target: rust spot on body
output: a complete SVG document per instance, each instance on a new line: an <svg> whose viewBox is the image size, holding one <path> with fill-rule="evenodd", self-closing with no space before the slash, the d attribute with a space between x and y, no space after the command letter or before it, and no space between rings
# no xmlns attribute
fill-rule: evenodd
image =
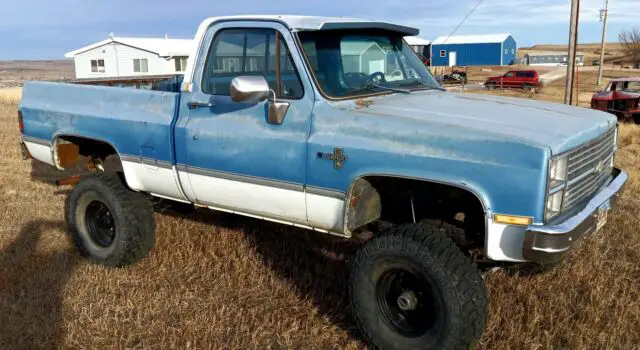
<svg viewBox="0 0 640 350"><path fill-rule="evenodd" d="M364 99L360 98L362 99L358 99L355 101L356 109L369 107L369 106L373 104L373 100Z"/></svg>

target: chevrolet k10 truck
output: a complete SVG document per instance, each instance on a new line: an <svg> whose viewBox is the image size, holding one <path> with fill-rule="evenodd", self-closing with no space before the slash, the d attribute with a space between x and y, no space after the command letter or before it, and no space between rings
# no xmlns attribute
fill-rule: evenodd
<svg viewBox="0 0 640 350"><path fill-rule="evenodd" d="M352 259L348 292L355 320L364 338L376 348L456 348L472 346L483 333L487 315L487 296L480 267L527 263L544 265L560 261L585 235L597 232L605 223L614 201L627 179L626 173L614 167L617 131L616 117L604 112L528 100L479 95L462 95L445 92L402 38L419 30L394 24L353 19L285 16L243 16L206 19L200 26L180 91L153 91L59 83L27 82L19 109L23 154L62 170L86 163L96 173L82 178L67 198L65 212L69 233L84 256L108 266L125 266L145 257L154 244L153 196L253 217L363 241Z"/></svg>

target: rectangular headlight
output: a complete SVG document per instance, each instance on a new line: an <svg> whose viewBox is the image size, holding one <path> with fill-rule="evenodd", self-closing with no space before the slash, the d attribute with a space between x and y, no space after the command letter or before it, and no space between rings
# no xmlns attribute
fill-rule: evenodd
<svg viewBox="0 0 640 350"><path fill-rule="evenodd" d="M550 160L549 175L549 182L550 186L549 190L561 184L567 180L567 156L561 157Z"/></svg>
<svg viewBox="0 0 640 350"><path fill-rule="evenodd" d="M547 196L547 200L545 208L545 220L547 220L558 214L561 211L564 192L564 190L560 190L556 192Z"/></svg>

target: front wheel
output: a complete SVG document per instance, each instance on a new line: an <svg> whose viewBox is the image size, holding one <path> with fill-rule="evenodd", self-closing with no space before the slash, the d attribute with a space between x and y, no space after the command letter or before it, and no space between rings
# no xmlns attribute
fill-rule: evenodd
<svg viewBox="0 0 640 350"><path fill-rule="evenodd" d="M114 173L86 177L80 181L67 198L65 208L65 213L69 234L82 254L92 260L107 266L116 267L132 264L144 257L152 247L154 243L154 226L153 209L150 201L145 195L129 190L118 175Z"/></svg>
<svg viewBox="0 0 640 350"><path fill-rule="evenodd" d="M460 251L442 228L425 225L404 225L391 229L383 235L372 239L363 246L356 255L350 275L350 298L355 319L364 337L372 346L384 349L448 349L467 348L475 343L483 333L487 316L487 294L480 272L469 258Z"/></svg>

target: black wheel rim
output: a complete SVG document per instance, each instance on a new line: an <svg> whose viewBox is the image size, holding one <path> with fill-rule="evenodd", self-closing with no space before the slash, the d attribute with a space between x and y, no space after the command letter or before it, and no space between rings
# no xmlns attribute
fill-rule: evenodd
<svg viewBox="0 0 640 350"><path fill-rule="evenodd" d="M379 310L387 324L400 334L410 337L421 337L435 327L439 312L439 303L434 299L435 295L432 287L426 280L407 269L396 268L383 273L378 280L376 288L376 297Z"/></svg>
<svg viewBox="0 0 640 350"><path fill-rule="evenodd" d="M85 221L90 238L98 245L102 247L108 247L113 243L115 236L115 224L111 212L105 204L99 201L92 201L87 207L85 215Z"/></svg>

